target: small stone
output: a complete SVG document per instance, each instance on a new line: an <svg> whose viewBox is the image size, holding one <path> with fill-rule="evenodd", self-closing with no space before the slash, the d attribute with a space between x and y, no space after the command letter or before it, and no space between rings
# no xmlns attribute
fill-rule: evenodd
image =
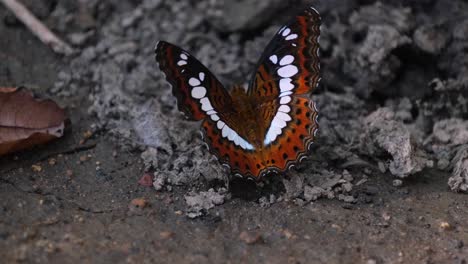
<svg viewBox="0 0 468 264"><path fill-rule="evenodd" d="M48 161L49 165L53 166L56 165L57 161L55 158L50 158Z"/></svg>
<svg viewBox="0 0 468 264"><path fill-rule="evenodd" d="M452 230L453 228L454 227L447 222L446 221L442 221L439 226L441 229L446 230Z"/></svg>
<svg viewBox="0 0 468 264"><path fill-rule="evenodd" d="M82 163L88 160L88 157L85 155L81 156L80 155L79 161Z"/></svg>
<svg viewBox="0 0 468 264"><path fill-rule="evenodd" d="M432 26L424 25L417 29L414 33L413 38L416 45L422 50L432 54L438 54L446 45L449 38L447 32L440 28L436 26Z"/></svg>
<svg viewBox="0 0 468 264"><path fill-rule="evenodd" d="M381 172L384 173L386 172L386 168L385 164L381 161L378 162L378 167Z"/></svg>
<svg viewBox="0 0 468 264"><path fill-rule="evenodd" d="M391 219L391 215L387 212L383 212L385 213L382 213L382 217L385 221L389 221Z"/></svg>
<svg viewBox="0 0 468 264"><path fill-rule="evenodd" d="M305 202L305 201L299 198L296 198L294 201L294 203L298 206L302 206L300 207L304 206Z"/></svg>
<svg viewBox="0 0 468 264"><path fill-rule="evenodd" d="M89 39L92 35L92 31L88 32L90 33L84 33L80 32L68 34L68 36L67 36L70 41L70 43L76 46L83 46Z"/></svg>
<svg viewBox="0 0 468 264"><path fill-rule="evenodd" d="M392 183L394 187L398 187L402 186L403 182L403 181L399 179L394 179Z"/></svg>
<svg viewBox="0 0 468 264"><path fill-rule="evenodd" d="M443 170L447 169L450 165L450 161L448 159L442 158L437 161L437 165L438 169Z"/></svg>
<svg viewBox="0 0 468 264"><path fill-rule="evenodd" d="M91 138L93 135L93 133L89 130L88 130L84 132L83 135L84 138L87 139Z"/></svg>
<svg viewBox="0 0 468 264"><path fill-rule="evenodd" d="M348 193L352 191L353 185L349 182L342 184L342 187L345 192Z"/></svg>
<svg viewBox="0 0 468 264"><path fill-rule="evenodd" d="M131 205L132 205L139 208L145 208L148 204L147 200L144 198L136 198L131 201Z"/></svg>
<svg viewBox="0 0 468 264"><path fill-rule="evenodd" d="M305 186L304 191L304 197L307 202L314 201L321 197L325 192L325 190L319 187L313 186L315 187Z"/></svg>
<svg viewBox="0 0 468 264"><path fill-rule="evenodd" d="M146 173L139 179L138 183L143 186L149 187L153 186L153 178L151 174L150 173Z"/></svg>
<svg viewBox="0 0 468 264"><path fill-rule="evenodd" d="M159 232L161 233L159 234L162 239L169 239L173 237L174 235L174 233L169 231L161 231L163 232Z"/></svg>
<svg viewBox="0 0 468 264"><path fill-rule="evenodd" d="M31 167L34 173L35 172L40 172L42 171L42 167L38 164L35 164L31 166Z"/></svg>
<svg viewBox="0 0 468 264"><path fill-rule="evenodd" d="M293 236L294 236L292 232L286 229L282 231L284 232L283 233L286 238L289 239L293 238Z"/></svg>
<svg viewBox="0 0 468 264"><path fill-rule="evenodd" d="M347 181L348 182L350 182L354 180L353 176L350 174L348 170L343 170L343 179Z"/></svg>
<svg viewBox="0 0 468 264"><path fill-rule="evenodd" d="M339 194L338 197L339 200L349 203L353 203L357 201L356 200L353 196L349 195Z"/></svg>
<svg viewBox="0 0 468 264"><path fill-rule="evenodd" d="M239 238L239 239L247 244L254 244L262 241L262 237L259 233L255 232L252 232L244 231L240 233Z"/></svg>
<svg viewBox="0 0 468 264"><path fill-rule="evenodd" d="M152 182L152 184L156 191L158 191L162 190L166 182L166 176L160 173L156 173L154 176L154 178L152 177L153 184Z"/></svg>
<svg viewBox="0 0 468 264"><path fill-rule="evenodd" d="M66 176L68 177L72 177L73 175L73 171L71 170L66 170Z"/></svg>

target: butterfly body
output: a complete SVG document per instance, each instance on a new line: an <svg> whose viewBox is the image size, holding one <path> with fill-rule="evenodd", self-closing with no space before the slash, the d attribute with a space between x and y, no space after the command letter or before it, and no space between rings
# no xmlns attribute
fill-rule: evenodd
<svg viewBox="0 0 468 264"><path fill-rule="evenodd" d="M247 90L240 86L235 86L229 93L209 70L186 51L166 42L159 42L156 49L156 57L160 67L173 87L173 93L178 100L178 108L191 120L202 120L202 132L211 152L224 164L228 165L233 173L257 179L270 172L283 172L301 161L307 154L317 131L317 109L308 94L318 85L320 79L319 72L318 44L320 17L316 9L310 8L279 30L262 55Z"/></svg>

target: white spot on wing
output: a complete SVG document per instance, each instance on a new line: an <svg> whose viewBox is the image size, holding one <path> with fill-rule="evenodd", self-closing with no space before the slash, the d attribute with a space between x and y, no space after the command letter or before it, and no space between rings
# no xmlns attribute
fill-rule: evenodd
<svg viewBox="0 0 468 264"><path fill-rule="evenodd" d="M220 120L219 116L215 114L211 114L213 115L210 115L210 117L213 121L217 122L216 121Z"/></svg>
<svg viewBox="0 0 468 264"><path fill-rule="evenodd" d="M181 52L180 57L181 59L186 60L188 59L188 56L186 54L182 53Z"/></svg>
<svg viewBox="0 0 468 264"><path fill-rule="evenodd" d="M226 124L222 121L220 119L217 123L217 128L221 130L225 125Z"/></svg>
<svg viewBox="0 0 468 264"><path fill-rule="evenodd" d="M191 92L192 97L197 99L201 99L201 98L205 97L206 93L206 89L205 88L201 86L196 86L198 87L194 87Z"/></svg>
<svg viewBox="0 0 468 264"><path fill-rule="evenodd" d="M179 60L177 63L178 66L182 66L187 64L187 61L183 60Z"/></svg>
<svg viewBox="0 0 468 264"><path fill-rule="evenodd" d="M278 57L275 55L273 55L269 57L270 61L274 64L277 64L278 61Z"/></svg>
<svg viewBox="0 0 468 264"><path fill-rule="evenodd" d="M282 66L290 64L294 61L294 56L290 55L287 55L285 56L281 59L279 64Z"/></svg>
<svg viewBox="0 0 468 264"><path fill-rule="evenodd" d="M189 80L189 84L193 87L198 86L202 83L196 78L190 78Z"/></svg>
<svg viewBox="0 0 468 264"><path fill-rule="evenodd" d="M213 108L208 98L206 97L205 97L200 100L200 101L202 105L202 110L206 112L211 111L209 110L213 110Z"/></svg>
<svg viewBox="0 0 468 264"><path fill-rule="evenodd" d="M281 92L285 92L294 89L294 85L290 82L292 82L292 79L290 78L284 78L280 79L280 84L279 82Z"/></svg>
<svg viewBox="0 0 468 264"><path fill-rule="evenodd" d="M292 110L291 109L289 106L285 105L281 105L278 110L279 111L286 113L288 113Z"/></svg>
<svg viewBox="0 0 468 264"><path fill-rule="evenodd" d="M286 121L290 121L292 120L290 116L288 114L281 112L277 112L276 117L277 117L282 120Z"/></svg>
<svg viewBox="0 0 468 264"><path fill-rule="evenodd" d="M231 130L226 124L222 129L222 136L226 138L230 132Z"/></svg>
<svg viewBox="0 0 468 264"><path fill-rule="evenodd" d="M286 127L286 123L285 121L275 117L272 122L271 125L272 126L280 128L282 128Z"/></svg>
<svg viewBox="0 0 468 264"><path fill-rule="evenodd" d="M294 76L294 75L298 73L298 68L294 65L288 65L281 67L278 71L278 75L285 78Z"/></svg>
<svg viewBox="0 0 468 264"><path fill-rule="evenodd" d="M282 30L282 36L286 36L290 34L291 30L289 28L285 28L283 32Z"/></svg>
<svg viewBox="0 0 468 264"><path fill-rule="evenodd" d="M281 97L280 102L280 104L287 104L291 101L291 97L287 96L283 96L285 97Z"/></svg>
<svg viewBox="0 0 468 264"><path fill-rule="evenodd" d="M296 34L292 34L288 36L284 39L288 40L292 40L297 38L299 36Z"/></svg>
<svg viewBox="0 0 468 264"><path fill-rule="evenodd" d="M205 75L203 72L200 72L199 75L199 80L204 81Z"/></svg>

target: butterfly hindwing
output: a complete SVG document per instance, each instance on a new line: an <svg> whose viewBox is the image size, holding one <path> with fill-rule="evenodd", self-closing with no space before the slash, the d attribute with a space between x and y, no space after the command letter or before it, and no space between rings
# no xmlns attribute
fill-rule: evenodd
<svg viewBox="0 0 468 264"><path fill-rule="evenodd" d="M277 171L283 171L301 160L305 156L318 128L317 119L317 112L313 103L307 96L318 84L320 80L319 52L320 16L315 9L309 8L280 29L266 48L258 64L258 68L250 84L248 93L254 101L258 102L257 112L261 115L262 127L265 132L263 140L263 162L266 166L265 170L270 167Z"/></svg>
<svg viewBox="0 0 468 264"><path fill-rule="evenodd" d="M291 103L291 121L282 135L278 138L277 143L268 146L262 149L256 149L251 151L247 151L237 146L233 142L224 139L221 133L212 125L210 120L204 121L202 125L204 136L210 148L211 152L217 156L222 163L228 165L233 173L257 179L258 180L268 173L273 172L282 172L299 162L307 154L312 143L315 138L315 134L318 128L317 119L317 111L314 104L309 98L297 97Z"/></svg>
<svg viewBox="0 0 468 264"><path fill-rule="evenodd" d="M217 120L220 118L220 112L227 112L223 109L228 109L231 105L231 97L221 84L210 71L195 58L187 52L176 46L161 40L157 45L156 50L156 60L158 61L160 69L165 73L167 81L172 85L173 94L177 98L179 110L185 114L187 118L194 120L200 120L207 117Z"/></svg>

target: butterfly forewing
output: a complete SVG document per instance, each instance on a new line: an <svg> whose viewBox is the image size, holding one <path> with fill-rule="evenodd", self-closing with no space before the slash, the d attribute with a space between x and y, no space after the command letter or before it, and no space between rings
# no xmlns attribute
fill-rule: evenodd
<svg viewBox="0 0 468 264"><path fill-rule="evenodd" d="M174 95L177 99L179 110L183 112L187 118L194 120L200 120L206 117L210 118L216 121L221 118L222 113L229 113L232 102L229 94L211 72L196 59L187 52L176 46L161 40L157 45L156 50L156 60L158 61L160 69L165 73L167 81L172 85L172 90Z"/></svg>
<svg viewBox="0 0 468 264"><path fill-rule="evenodd" d="M319 13L313 8L308 8L304 13L296 17L278 31L265 49L257 65L257 70L253 75L249 85L249 95L255 98L259 101L269 100L273 100L284 94L292 93L297 95L311 92L318 84L320 79L319 52L319 42L321 19Z"/></svg>

